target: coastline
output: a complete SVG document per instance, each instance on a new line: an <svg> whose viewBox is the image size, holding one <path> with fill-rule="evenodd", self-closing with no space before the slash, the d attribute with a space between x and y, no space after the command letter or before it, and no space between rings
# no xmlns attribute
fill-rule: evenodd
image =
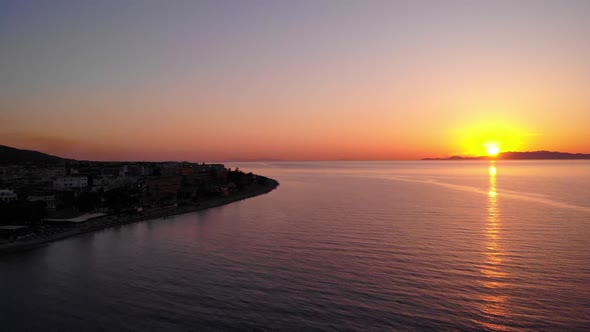
<svg viewBox="0 0 590 332"><path fill-rule="evenodd" d="M124 225L178 215L191 213L222 206L250 198L266 194L277 188L279 184L277 180L267 178L266 183L262 184L257 184L240 192L224 197L213 198L205 200L197 205L173 206L158 208L147 211L139 215L123 217L113 220L112 215L98 218L88 221L80 226L72 226L72 229L39 238L29 240L12 242L0 244L0 254L28 250L43 246L49 243L82 234L93 232Z"/></svg>

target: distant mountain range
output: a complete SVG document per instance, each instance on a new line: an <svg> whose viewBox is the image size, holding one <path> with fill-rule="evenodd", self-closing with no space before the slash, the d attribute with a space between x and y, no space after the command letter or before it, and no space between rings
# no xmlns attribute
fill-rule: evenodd
<svg viewBox="0 0 590 332"><path fill-rule="evenodd" d="M454 156L447 158L425 158L421 160L557 160L590 159L590 154L557 152L549 151L534 151L530 152L503 152L494 157L487 156L471 157Z"/></svg>
<svg viewBox="0 0 590 332"><path fill-rule="evenodd" d="M16 164L32 162L36 162L55 163L67 160L66 159L59 157L43 153L36 151L19 149L6 146L0 144L0 164Z"/></svg>

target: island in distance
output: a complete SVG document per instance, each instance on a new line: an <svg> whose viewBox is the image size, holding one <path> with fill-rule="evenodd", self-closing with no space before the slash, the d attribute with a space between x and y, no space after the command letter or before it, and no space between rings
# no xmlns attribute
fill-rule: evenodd
<svg viewBox="0 0 590 332"><path fill-rule="evenodd" d="M488 156L470 157L454 156L446 158L424 158L421 160L573 160L590 159L590 154L557 152L549 151L532 151L530 152L504 152L500 153L496 156Z"/></svg>

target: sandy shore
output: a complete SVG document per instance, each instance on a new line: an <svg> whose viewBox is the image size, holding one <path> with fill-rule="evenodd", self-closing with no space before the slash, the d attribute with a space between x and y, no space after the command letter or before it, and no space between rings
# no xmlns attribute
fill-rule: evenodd
<svg viewBox="0 0 590 332"><path fill-rule="evenodd" d="M17 241L0 244L0 254L4 253L30 249L44 245L51 242L78 235L137 222L167 217L170 216L195 212L225 205L238 201L268 193L276 188L280 184L275 180L269 178L265 184L257 184L240 192L225 197L213 198L202 201L197 205L177 206L158 208L145 211L141 214L119 217L115 219L111 216L106 216L88 221L80 225L72 226L61 232L24 241Z"/></svg>

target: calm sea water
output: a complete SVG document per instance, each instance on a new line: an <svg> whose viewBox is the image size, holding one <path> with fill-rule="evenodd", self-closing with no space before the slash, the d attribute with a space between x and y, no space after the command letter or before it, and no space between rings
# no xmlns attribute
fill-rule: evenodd
<svg viewBox="0 0 590 332"><path fill-rule="evenodd" d="M246 163L231 166L276 178L282 185L269 194L202 212L139 223L64 240L33 251L0 256L0 330L129 330L349 330L368 331L391 330L525 330L582 331L590 329L590 161L563 161L503 162L388 162Z"/></svg>

